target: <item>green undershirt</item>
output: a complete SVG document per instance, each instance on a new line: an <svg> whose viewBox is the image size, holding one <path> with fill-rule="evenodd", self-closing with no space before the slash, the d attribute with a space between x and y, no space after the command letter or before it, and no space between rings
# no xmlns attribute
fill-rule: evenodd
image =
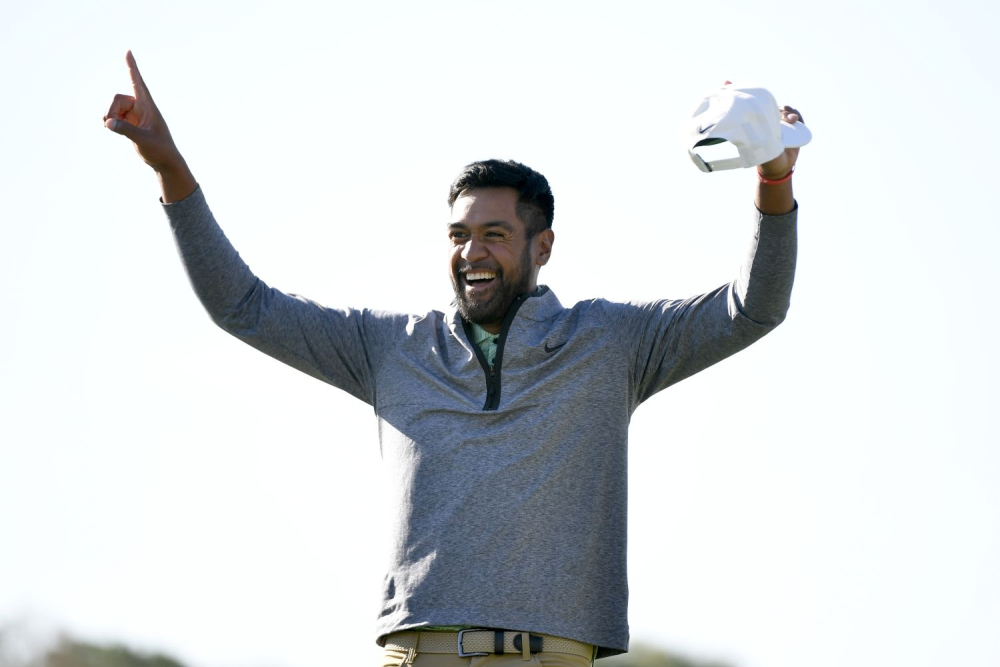
<svg viewBox="0 0 1000 667"><path fill-rule="evenodd" d="M499 334L492 334L476 323L470 323L474 343L479 346L483 352L490 367L494 366L494 361L497 350L497 343L499 338Z"/></svg>

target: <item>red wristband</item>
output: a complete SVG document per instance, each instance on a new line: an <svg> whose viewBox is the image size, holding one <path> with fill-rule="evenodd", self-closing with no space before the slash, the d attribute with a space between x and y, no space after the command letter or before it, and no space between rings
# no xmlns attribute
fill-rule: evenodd
<svg viewBox="0 0 1000 667"><path fill-rule="evenodd" d="M761 183L765 185L779 185L788 182L791 178L794 172L794 166L786 175L778 179L771 179L764 177L758 169L758 176Z"/></svg>

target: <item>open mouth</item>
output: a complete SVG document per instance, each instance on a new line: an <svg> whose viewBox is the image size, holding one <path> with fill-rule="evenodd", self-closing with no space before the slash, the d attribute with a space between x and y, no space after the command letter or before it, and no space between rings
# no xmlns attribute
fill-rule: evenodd
<svg viewBox="0 0 1000 667"><path fill-rule="evenodd" d="M497 278L497 272L493 271L476 270L467 272L462 275L466 287L466 291L470 291L474 292L487 287L493 284Z"/></svg>

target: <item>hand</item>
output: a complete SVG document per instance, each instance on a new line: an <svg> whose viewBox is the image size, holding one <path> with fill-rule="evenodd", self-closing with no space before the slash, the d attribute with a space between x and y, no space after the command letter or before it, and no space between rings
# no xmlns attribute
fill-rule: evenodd
<svg viewBox="0 0 1000 667"><path fill-rule="evenodd" d="M126 57L133 88L134 96L120 94L116 95L104 119L104 123L107 128L132 140L139 156L151 167L159 173L166 171L183 169L184 162L172 138L164 120L152 99L139 71L132 53L128 50Z"/></svg>
<svg viewBox="0 0 1000 667"><path fill-rule="evenodd" d="M779 179L788 174L792 169L797 159L800 148L786 148L784 152L772 160L762 164L758 168L759 173L766 178ZM790 124L800 121L805 122L799 111L788 106L784 106L781 110L782 120Z"/></svg>

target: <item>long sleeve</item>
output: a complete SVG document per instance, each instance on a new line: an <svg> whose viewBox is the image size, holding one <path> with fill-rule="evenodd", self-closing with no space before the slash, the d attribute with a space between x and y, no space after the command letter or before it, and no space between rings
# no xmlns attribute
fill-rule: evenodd
<svg viewBox="0 0 1000 667"><path fill-rule="evenodd" d="M307 299L271 288L255 275L233 247L215 220L200 188L183 201L164 205L180 255L197 296L215 323L229 333L265 353L316 378L334 385L371 404L376 400L374 380L381 357L391 343L393 332L402 330L406 324L406 316L367 310L326 308Z"/></svg>
<svg viewBox="0 0 1000 667"><path fill-rule="evenodd" d="M756 231L737 279L710 292L683 300L664 300L646 303L618 304L604 302L608 324L625 347L632 365L632 380L636 405L668 386L694 374L748 346L771 331L783 321L789 307L796 261L796 230L798 207L789 213L776 217L756 212Z"/></svg>

